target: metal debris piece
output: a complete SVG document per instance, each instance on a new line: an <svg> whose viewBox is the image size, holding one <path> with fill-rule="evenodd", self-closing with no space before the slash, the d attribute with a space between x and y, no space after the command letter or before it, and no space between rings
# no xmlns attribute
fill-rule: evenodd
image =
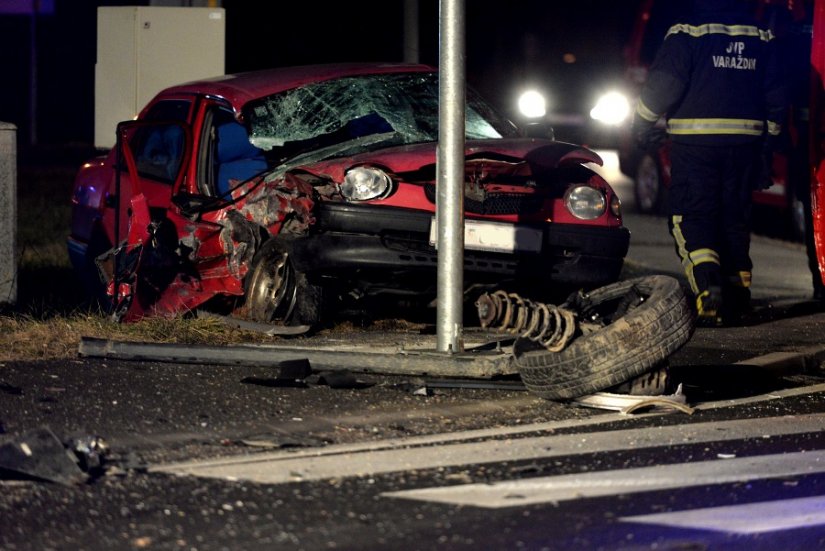
<svg viewBox="0 0 825 551"><path fill-rule="evenodd" d="M71 438L66 446L76 455L80 468L84 471L94 475L102 473L102 469L110 454L111 450L108 444L102 437L94 435Z"/></svg>
<svg viewBox="0 0 825 551"><path fill-rule="evenodd" d="M578 327L576 312L559 306L532 301L515 294L499 290L492 293L484 293L475 301L481 326L485 328L493 326L497 329L520 335L540 344L550 351L557 352L563 349L572 339Z"/></svg>
<svg viewBox="0 0 825 551"><path fill-rule="evenodd" d="M629 414L651 409L658 410L674 410L689 414L693 413L694 409L686 404L686 397L682 391L681 383L672 395L649 396L641 395L620 394L605 392L600 392L578 398L573 402L579 405L588 407L618 411L623 414Z"/></svg>
<svg viewBox="0 0 825 551"><path fill-rule="evenodd" d="M0 445L0 477L8 478L19 477L30 478L68 485L86 482L87 476L79 466L75 456L64 445L49 428L43 427L18 436Z"/></svg>
<svg viewBox="0 0 825 551"><path fill-rule="evenodd" d="M503 351L484 351L447 354L430 350L405 350L401 352L385 352L375 347L364 346L367 351L344 351L316 346L288 347L271 344L219 346L189 345L170 343L139 343L82 337L78 350L80 356L142 361L150 360L180 363L267 366L276 367L285 360L307 359L316 370L344 370L395 375L419 375L487 378L517 374L512 355Z"/></svg>

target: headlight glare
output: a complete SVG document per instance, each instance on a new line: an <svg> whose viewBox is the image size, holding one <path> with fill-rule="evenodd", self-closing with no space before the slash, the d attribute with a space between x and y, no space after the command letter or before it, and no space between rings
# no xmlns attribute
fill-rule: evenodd
<svg viewBox="0 0 825 551"><path fill-rule="evenodd" d="M349 201L364 201L386 197L390 192L392 187L390 178L384 171L378 168L362 166L353 168L348 171L344 178L344 182L340 185L341 192L345 199Z"/></svg>
<svg viewBox="0 0 825 551"><path fill-rule="evenodd" d="M574 185L569 188L565 194L564 201L566 207L573 216L582 220L593 220L605 213L607 207L605 195L602 191L587 185Z"/></svg>
<svg viewBox="0 0 825 551"><path fill-rule="evenodd" d="M544 96L539 92L535 90L528 90L521 94L518 100L518 108L520 113L525 117L529 119L537 119L545 116L546 112L546 101Z"/></svg>
<svg viewBox="0 0 825 551"><path fill-rule="evenodd" d="M608 125L618 125L625 121L630 113L630 103L625 95L619 92L614 91L605 94L600 97L590 113L591 118Z"/></svg>

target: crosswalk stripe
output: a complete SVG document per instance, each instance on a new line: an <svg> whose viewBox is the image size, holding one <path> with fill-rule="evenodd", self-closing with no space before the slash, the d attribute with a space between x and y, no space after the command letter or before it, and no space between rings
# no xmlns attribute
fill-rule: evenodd
<svg viewBox="0 0 825 551"><path fill-rule="evenodd" d="M622 517L618 520L622 522L705 530L743 535L748 535L800 528L808 528L825 525L825 496L809 497L706 508L654 514Z"/></svg>
<svg viewBox="0 0 825 551"><path fill-rule="evenodd" d="M602 497L661 490L750 481L761 479L812 474L825 472L825 450L811 451L675 464L533 478L484 484L473 484L408 490L382 493L384 497L400 498L492 509L546 503L557 503L585 498Z"/></svg>
<svg viewBox="0 0 825 551"><path fill-rule="evenodd" d="M360 476L411 470L566 456L622 450L757 438L769 435L786 435L820 431L825 424L825 414L764 418L756 422L752 419L688 424L585 433L515 438L510 439L503 435L498 438L479 441L459 441L443 445L404 446L402 441L358 451L350 446L333 446L294 453L285 452L263 453L240 458L163 465L154 467L149 471L185 475L248 481L270 484Z"/></svg>

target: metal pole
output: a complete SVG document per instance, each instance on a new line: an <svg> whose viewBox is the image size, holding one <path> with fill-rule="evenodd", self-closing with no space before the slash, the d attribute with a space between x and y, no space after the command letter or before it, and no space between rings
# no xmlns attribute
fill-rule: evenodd
<svg viewBox="0 0 825 551"><path fill-rule="evenodd" d="M408 63L419 63L419 0L404 0L404 61Z"/></svg>
<svg viewBox="0 0 825 551"><path fill-rule="evenodd" d="M464 196L465 74L464 0L440 0L439 88L439 138L437 164L437 199L436 214L438 225L437 336L437 351L455 353L463 351L463 298Z"/></svg>

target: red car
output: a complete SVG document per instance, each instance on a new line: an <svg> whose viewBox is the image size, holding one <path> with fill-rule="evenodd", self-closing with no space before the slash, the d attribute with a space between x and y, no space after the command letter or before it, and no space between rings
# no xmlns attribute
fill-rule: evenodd
<svg viewBox="0 0 825 551"><path fill-rule="evenodd" d="M129 321L146 316L173 316L203 307L257 321L316 324L326 306L371 297L430 302L436 295L435 203L438 106L438 70L422 65L350 64L287 68L225 76L171 87L159 93L134 121L118 126L119 147L81 167L74 186L72 225L68 246L73 265L84 281L101 282L115 300L115 317ZM526 137L469 89L466 109L465 254L464 276L468 299L494 286L538 298L606 284L617 280L629 242L629 232L622 225L620 203L612 188L586 165L602 161L590 150L571 144Z"/></svg>

